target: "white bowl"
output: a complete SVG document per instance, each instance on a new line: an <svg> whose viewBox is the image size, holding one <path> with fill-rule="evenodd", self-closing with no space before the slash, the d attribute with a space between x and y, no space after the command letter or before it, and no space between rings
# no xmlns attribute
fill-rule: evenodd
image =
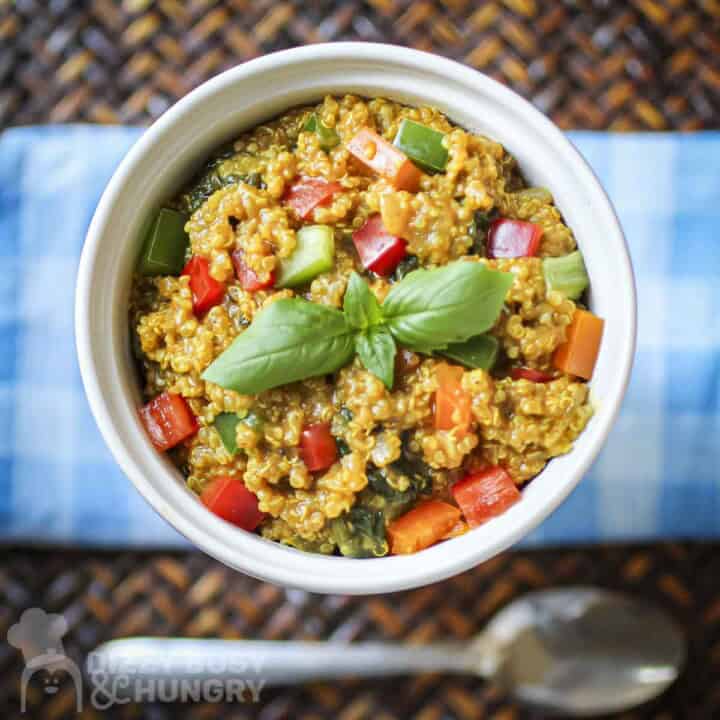
<svg viewBox="0 0 720 720"><path fill-rule="evenodd" d="M546 518L580 481L603 444L620 407L631 370L635 339L635 293L631 265L621 229L606 195L587 164L560 131L528 102L494 81L462 65L437 56L395 46L352 42L303 47L272 54L236 67L203 84L168 110L137 142L113 176L95 212L81 257L76 296L76 331L80 367L90 405L105 440L122 469L157 512L204 551L233 568L271 582L318 592L364 594L402 590L438 581L477 565L512 545ZM605 321L605 333L591 388L598 410L570 454L553 460L524 490L522 500L499 517L462 536L412 555L363 560L303 553L238 529L209 513L185 485L180 474L166 458L153 449L137 417L141 399L131 359L127 315L131 277L145 229L154 212L213 150L237 134L294 106L320 100L326 94L349 93L436 106L457 124L500 141L517 159L529 182L549 188L581 246L591 280L591 306Z"/></svg>

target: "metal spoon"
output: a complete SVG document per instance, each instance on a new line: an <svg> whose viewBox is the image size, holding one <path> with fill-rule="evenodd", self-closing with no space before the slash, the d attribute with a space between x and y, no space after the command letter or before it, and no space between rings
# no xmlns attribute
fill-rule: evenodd
<svg viewBox="0 0 720 720"><path fill-rule="evenodd" d="M132 697L134 686L211 680L247 684L247 688L294 684L344 677L374 677L429 672L470 673L497 684L523 704L575 717L610 713L631 708L657 696L676 680L686 658L686 640L666 614L630 597L597 589L576 587L531 593L514 601L495 615L485 630L469 642L416 645L356 643L137 638L119 639L99 646L88 662L103 674L103 681L120 679L120 690Z"/></svg>

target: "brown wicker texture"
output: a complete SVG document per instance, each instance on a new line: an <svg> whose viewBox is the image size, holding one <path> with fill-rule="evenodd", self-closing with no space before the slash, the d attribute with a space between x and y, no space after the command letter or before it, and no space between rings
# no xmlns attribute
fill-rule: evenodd
<svg viewBox="0 0 720 720"><path fill-rule="evenodd" d="M197 637L248 637L269 639L402 640L416 643L471 637L496 610L518 594L539 588L580 583L593 584L638 594L668 610L687 630L691 643L691 669L663 699L650 707L624 715L624 720L709 720L720 717L720 556L716 546L668 545L606 549L526 552L508 554L444 583L419 590L367 599L316 595L282 589L241 576L198 553L176 554L7 552L0 567L0 633L3 637L25 608L39 606L50 612L62 612L71 626L64 642L67 654L79 662L100 642L124 635L177 635ZM470 678L422 676L381 681L349 681L290 690L264 690L259 705L161 705L123 706L103 715L125 719L145 717L161 720L199 720L213 717L272 720L361 720L450 719L536 720L543 716L520 710L494 689ZM18 708L21 656L16 650L0 643L0 706L3 718L21 718ZM50 720L75 718L72 684L60 683L61 693L46 698L40 681L32 683L27 717ZM90 709L82 717L98 717Z"/></svg>
<svg viewBox="0 0 720 720"><path fill-rule="evenodd" d="M413 46L461 60L506 83L531 100L561 126L601 129L697 129L717 126L720 109L720 2L716 0L495 0L365 0L224 0L0 0L0 125L86 120L105 123L148 123L172 103L206 78L242 61L275 50L308 43L338 40L382 41Z"/></svg>

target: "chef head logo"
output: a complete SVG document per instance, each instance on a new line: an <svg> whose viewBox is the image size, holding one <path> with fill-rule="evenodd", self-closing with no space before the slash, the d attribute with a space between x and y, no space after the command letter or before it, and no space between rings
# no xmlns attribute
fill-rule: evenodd
<svg viewBox="0 0 720 720"><path fill-rule="evenodd" d="M44 692L50 696L58 692L63 673L69 675L74 685L76 700L76 709L79 713L82 709L82 676L76 664L65 655L62 639L68 629L67 622L63 616L56 614L48 614L40 608L32 608L25 611L18 622L10 628L7 638L9 643L22 652L25 664L21 679L21 712L25 712L27 688L30 680L36 673L44 672Z"/></svg>

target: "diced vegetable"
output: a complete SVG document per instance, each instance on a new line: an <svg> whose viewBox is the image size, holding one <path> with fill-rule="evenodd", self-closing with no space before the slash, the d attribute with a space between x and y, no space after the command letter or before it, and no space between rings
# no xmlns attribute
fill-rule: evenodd
<svg viewBox="0 0 720 720"><path fill-rule="evenodd" d="M494 221L491 225L488 233L487 246L487 255L491 258L506 258L529 257L537 255L540 245L540 240L543 231L541 227L535 224L523 221L501 218Z"/></svg>
<svg viewBox="0 0 720 720"><path fill-rule="evenodd" d="M320 147L324 150L328 151L339 145L340 138L334 128L327 127L318 117L316 113L312 113L305 123L302 129L307 132L313 132L318 136Z"/></svg>
<svg viewBox="0 0 720 720"><path fill-rule="evenodd" d="M432 545L439 541L453 529L461 518L461 514L458 508L444 502L436 500L428 500L421 503L405 514L390 523L387 529L387 536L389 540L391 553L395 555L415 553Z"/></svg>
<svg viewBox="0 0 720 720"><path fill-rule="evenodd" d="M342 186L336 182L329 182L321 178L309 177L301 177L292 184L286 191L283 197L283 201L293 208L300 218L306 219L315 207L329 203L335 193L342 191Z"/></svg>
<svg viewBox="0 0 720 720"><path fill-rule="evenodd" d="M319 423L304 427L301 437L300 453L308 470L312 472L320 471L328 468L336 461L338 454L336 442L330 431L329 423Z"/></svg>
<svg viewBox="0 0 720 720"><path fill-rule="evenodd" d="M238 451L236 435L236 428L241 419L239 415L235 413L221 413L215 417L214 425L219 434L225 448L230 455L235 455Z"/></svg>
<svg viewBox="0 0 720 720"><path fill-rule="evenodd" d="M564 372L589 380L592 376L600 348L603 333L604 321L588 311L576 309L571 323L566 332L566 342L557 348L553 357L553 363L556 368Z"/></svg>
<svg viewBox="0 0 720 720"><path fill-rule="evenodd" d="M543 259L543 272L548 290L560 292L570 299L578 299L589 285L589 279L582 254L577 250L567 255L559 257L548 257Z"/></svg>
<svg viewBox="0 0 720 720"><path fill-rule="evenodd" d="M443 144L444 134L421 124L405 118L401 123L393 144L412 160L425 169L432 171L445 171L448 159L448 150Z"/></svg>
<svg viewBox="0 0 720 720"><path fill-rule="evenodd" d="M519 367L511 369L511 376L513 380L525 379L531 382L540 383L544 383L552 381L555 378L550 374L530 368Z"/></svg>
<svg viewBox="0 0 720 720"><path fill-rule="evenodd" d="M506 470L499 466L494 466L477 473L470 474L452 486L451 491L455 500L458 504L469 526L474 527L482 524L493 517L501 514L520 499L521 493Z"/></svg>
<svg viewBox="0 0 720 720"><path fill-rule="evenodd" d="M160 451L168 450L195 434L199 430L199 425L192 411L184 398L180 395L166 391L149 402L139 410L139 414L153 445Z"/></svg>
<svg viewBox="0 0 720 720"><path fill-rule="evenodd" d="M406 240L387 232L378 213L370 216L362 227L353 233L352 238L362 264L365 268L379 275L387 276L393 272L406 255Z"/></svg>
<svg viewBox="0 0 720 720"><path fill-rule="evenodd" d="M494 335L483 334L474 337L465 342L448 345L440 354L473 369L479 369L490 370L496 362L499 350L499 342Z"/></svg>
<svg viewBox="0 0 720 720"><path fill-rule="evenodd" d="M222 301L225 293L225 285L212 277L209 272L209 261L205 258L198 256L193 256L187 263L182 272L182 276L189 276L189 283L192 294L194 315L200 316Z"/></svg>
<svg viewBox="0 0 720 720"><path fill-rule="evenodd" d="M439 363L435 370L438 387L435 396L435 428L439 430L451 430L456 428L462 432L467 431L471 421L471 396L462 388L461 383L464 372L463 368L445 363Z"/></svg>
<svg viewBox="0 0 720 720"><path fill-rule="evenodd" d="M259 509L257 497L250 491L246 487L242 481L232 476L222 476L213 480L203 491L200 498L203 504L212 512L221 518L247 531L254 531L266 516Z"/></svg>
<svg viewBox="0 0 720 720"><path fill-rule="evenodd" d="M416 165L402 152L369 128L363 128L353 137L347 145L349 152L370 169L386 179L398 190L417 191L422 173Z"/></svg>
<svg viewBox="0 0 720 720"><path fill-rule="evenodd" d="M303 226L296 234L297 245L291 256L281 261L275 286L282 288L293 287L307 283L320 273L326 272L332 269L334 260L334 233L332 227L325 225Z"/></svg>
<svg viewBox="0 0 720 720"><path fill-rule="evenodd" d="M243 250L236 250L232 255L232 261L235 269L236 275L243 289L249 292L255 292L273 287L275 283L275 272L270 272L267 278L264 282L260 281L258 275L245 263Z"/></svg>
<svg viewBox="0 0 720 720"><path fill-rule="evenodd" d="M184 228L187 219L185 215L174 210L163 208L159 212L152 225L145 241L137 270L142 274L150 276L157 275L178 275L185 264L185 257L189 242L189 238Z"/></svg>

